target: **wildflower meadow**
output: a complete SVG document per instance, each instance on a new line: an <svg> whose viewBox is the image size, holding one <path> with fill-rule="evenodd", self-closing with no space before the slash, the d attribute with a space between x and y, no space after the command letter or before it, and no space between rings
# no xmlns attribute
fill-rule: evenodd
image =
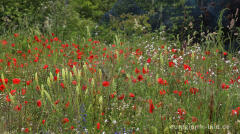
<svg viewBox="0 0 240 134"><path fill-rule="evenodd" d="M239 47L240 35L237 0L231 0L232 4L225 0L221 0L229 9L219 10L226 7L221 5L208 2L203 14L203 21L193 21L201 14L200 9L205 9L202 0L181 0L167 1L123 0L41 0L37 1L27 0L18 1L8 0L0 2L0 130L0 134L134 134L240 134L240 51ZM226 13L232 13L235 8L237 13L231 15L231 25L227 28ZM188 10L193 12L193 18L188 14Z"/></svg>
<svg viewBox="0 0 240 134"><path fill-rule="evenodd" d="M239 99L239 87L240 83L239 64L239 57L222 50L217 47L207 48L203 48L196 46L183 49L178 48L176 44L160 40L155 40L143 42L139 44L131 44L127 42L123 42L116 36L115 40L111 45L107 45L91 38L85 40L73 41L64 41L59 38L53 33L49 35L34 35L27 37L24 34L16 33L1 39L1 50L0 65L1 77L0 81L1 105L1 129L3 133L8 131L12 133L157 133L174 133L178 132L187 133L205 133L209 132L226 133L231 132L236 134L239 130L239 114L240 110Z"/></svg>

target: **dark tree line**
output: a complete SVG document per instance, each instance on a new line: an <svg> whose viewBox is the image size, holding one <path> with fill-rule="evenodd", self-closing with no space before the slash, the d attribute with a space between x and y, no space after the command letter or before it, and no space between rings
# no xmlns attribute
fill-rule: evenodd
<svg viewBox="0 0 240 134"><path fill-rule="evenodd" d="M149 23L151 23L153 29L159 28L159 27L162 23L170 27L172 23L177 23L175 22L171 22L170 18L175 17L182 16L186 15L186 12L189 12L188 16L189 15L193 16L197 21L202 14L202 22L203 20L205 26L208 26L208 28L214 28L218 25L217 24L221 10L222 10L226 8L230 9L226 11L223 15L223 20L222 22L225 27L229 25L232 19L237 18L235 15L237 8L240 8L240 0L187 0L183 2L180 0L156 0L151 2L150 0L118 0L114 5L111 10L104 14L102 21L109 21L110 17L113 16L118 17L122 14L126 14L127 13L139 15L140 14L148 13L149 11L153 10L154 12L150 17ZM239 26L239 21L235 24ZM184 20L179 20L182 21Z"/></svg>

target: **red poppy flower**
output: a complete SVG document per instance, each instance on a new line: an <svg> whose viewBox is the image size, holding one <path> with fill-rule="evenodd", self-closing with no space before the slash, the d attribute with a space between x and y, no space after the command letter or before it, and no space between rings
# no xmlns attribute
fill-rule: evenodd
<svg viewBox="0 0 240 134"><path fill-rule="evenodd" d="M153 113L153 111L155 108L153 104L152 99L150 99L149 102L149 113Z"/></svg>
<svg viewBox="0 0 240 134"><path fill-rule="evenodd" d="M36 87L37 92L38 91L40 90L40 86L38 84Z"/></svg>
<svg viewBox="0 0 240 134"><path fill-rule="evenodd" d="M230 85L226 85L225 83L222 83L221 88L222 86L222 89L228 90L229 86Z"/></svg>
<svg viewBox="0 0 240 134"><path fill-rule="evenodd" d="M88 59L90 60L90 61L94 59L94 55L90 55Z"/></svg>
<svg viewBox="0 0 240 134"><path fill-rule="evenodd" d="M110 97L113 98L116 96L113 94L111 94Z"/></svg>
<svg viewBox="0 0 240 134"><path fill-rule="evenodd" d="M191 67L185 64L184 65L184 70L186 70L191 71Z"/></svg>
<svg viewBox="0 0 240 134"><path fill-rule="evenodd" d="M123 54L123 50L121 50L123 49L119 50L119 54Z"/></svg>
<svg viewBox="0 0 240 134"><path fill-rule="evenodd" d="M75 85L77 84L77 81L73 80L75 81L72 81L72 84Z"/></svg>
<svg viewBox="0 0 240 134"><path fill-rule="evenodd" d="M40 57L35 57L34 62L38 62L39 58Z"/></svg>
<svg viewBox="0 0 240 134"><path fill-rule="evenodd" d="M143 80L143 76L141 75L139 75L137 79L139 80L137 81L142 81Z"/></svg>
<svg viewBox="0 0 240 134"><path fill-rule="evenodd" d="M138 68L135 68L135 72L137 75L140 71Z"/></svg>
<svg viewBox="0 0 240 134"><path fill-rule="evenodd" d="M14 60L12 61L16 63L17 62L16 58L11 59Z"/></svg>
<svg viewBox="0 0 240 134"><path fill-rule="evenodd" d="M236 80L239 85L240 83L240 76L238 76L238 78Z"/></svg>
<svg viewBox="0 0 240 134"><path fill-rule="evenodd" d="M69 122L69 119L68 118L64 118L63 121L64 124Z"/></svg>
<svg viewBox="0 0 240 134"><path fill-rule="evenodd" d="M42 124L44 125L46 120L42 120Z"/></svg>
<svg viewBox="0 0 240 134"><path fill-rule="evenodd" d="M92 42L95 44L97 44L101 42L97 40L96 40Z"/></svg>
<svg viewBox="0 0 240 134"><path fill-rule="evenodd" d="M25 133L29 133L29 129L27 128L25 128L24 131Z"/></svg>
<svg viewBox="0 0 240 134"><path fill-rule="evenodd" d="M125 71L124 68L123 70L122 68L121 73L123 73L124 75Z"/></svg>
<svg viewBox="0 0 240 134"><path fill-rule="evenodd" d="M125 96L123 93L122 95L118 97L118 100L123 100Z"/></svg>
<svg viewBox="0 0 240 134"><path fill-rule="evenodd" d="M182 91L174 90L173 93L175 94L179 94L177 95L182 96Z"/></svg>
<svg viewBox="0 0 240 134"><path fill-rule="evenodd" d="M186 111L184 109L178 108L178 110L177 114L181 115L181 116L186 114Z"/></svg>
<svg viewBox="0 0 240 134"><path fill-rule="evenodd" d="M190 88L190 92L193 94L196 94L199 90L196 88Z"/></svg>
<svg viewBox="0 0 240 134"><path fill-rule="evenodd" d="M151 63L151 58L148 58L147 61L147 63Z"/></svg>
<svg viewBox="0 0 240 134"><path fill-rule="evenodd" d="M233 111L232 109L232 116L240 114L239 113L239 111L234 109Z"/></svg>
<svg viewBox="0 0 240 134"><path fill-rule="evenodd" d="M174 94L178 94L178 90L174 90L173 92Z"/></svg>
<svg viewBox="0 0 240 134"><path fill-rule="evenodd" d="M13 84L19 84L21 80L17 78L15 78L11 81L13 81Z"/></svg>
<svg viewBox="0 0 240 134"><path fill-rule="evenodd" d="M176 49L172 49L173 54L174 53L178 51Z"/></svg>
<svg viewBox="0 0 240 134"><path fill-rule="evenodd" d="M5 40L0 41L2 42L2 45L6 45L8 42Z"/></svg>
<svg viewBox="0 0 240 134"><path fill-rule="evenodd" d="M56 68L55 72L56 72L57 75L60 71L60 69Z"/></svg>
<svg viewBox="0 0 240 134"><path fill-rule="evenodd" d="M21 103L20 105L17 105L14 109L18 111L21 111L22 107Z"/></svg>
<svg viewBox="0 0 240 134"><path fill-rule="evenodd" d="M21 91L22 95L24 95L26 94L26 89L22 89L22 93Z"/></svg>
<svg viewBox="0 0 240 134"><path fill-rule="evenodd" d="M63 89L64 88L64 84L62 83L60 83L60 85Z"/></svg>
<svg viewBox="0 0 240 134"><path fill-rule="evenodd" d="M48 67L47 63L46 65L44 65L43 69L49 68Z"/></svg>
<svg viewBox="0 0 240 134"><path fill-rule="evenodd" d="M4 79L5 84L9 83L8 82L8 79ZM0 83L3 83L3 81L4 80L0 79Z"/></svg>
<svg viewBox="0 0 240 134"><path fill-rule="evenodd" d="M54 37L54 41L58 41L58 38L56 37Z"/></svg>
<svg viewBox="0 0 240 134"><path fill-rule="evenodd" d="M229 54L227 52L223 52L223 55L226 56Z"/></svg>
<svg viewBox="0 0 240 134"><path fill-rule="evenodd" d="M37 100L37 106L40 107L41 107L42 104L41 100Z"/></svg>
<svg viewBox="0 0 240 134"><path fill-rule="evenodd" d="M11 101L9 97L9 95L7 95L5 99L6 99L7 102L10 102Z"/></svg>
<svg viewBox="0 0 240 134"><path fill-rule="evenodd" d="M185 85L190 83L187 81L189 80L185 80L184 84L185 82Z"/></svg>
<svg viewBox="0 0 240 134"><path fill-rule="evenodd" d="M134 98L135 96L133 93L129 93L129 97L130 97Z"/></svg>
<svg viewBox="0 0 240 134"><path fill-rule="evenodd" d="M192 122L197 122L197 118L193 116L192 118Z"/></svg>
<svg viewBox="0 0 240 134"><path fill-rule="evenodd" d="M136 55L142 55L142 51L139 50L141 49L136 49Z"/></svg>
<svg viewBox="0 0 240 134"><path fill-rule="evenodd" d="M161 84L163 83L163 79L162 78L158 78L158 83Z"/></svg>
<svg viewBox="0 0 240 134"><path fill-rule="evenodd" d="M51 49L51 45L47 45L47 48L50 49Z"/></svg>
<svg viewBox="0 0 240 134"><path fill-rule="evenodd" d="M65 108L68 108L70 103L69 101L65 104Z"/></svg>
<svg viewBox="0 0 240 134"><path fill-rule="evenodd" d="M171 61L169 63L169 67L171 67L175 66L175 63Z"/></svg>
<svg viewBox="0 0 240 134"><path fill-rule="evenodd" d="M132 81L134 83L138 82L137 81L137 80L133 78Z"/></svg>
<svg viewBox="0 0 240 134"><path fill-rule="evenodd" d="M102 82L102 85L105 87L107 87L111 84L107 81L103 81L105 82Z"/></svg>
<svg viewBox="0 0 240 134"><path fill-rule="evenodd" d="M114 93L110 94L110 97L113 98L115 97L116 93L115 91Z"/></svg>
<svg viewBox="0 0 240 134"><path fill-rule="evenodd" d="M210 51L206 51L205 53L206 55L210 55Z"/></svg>
<svg viewBox="0 0 240 134"><path fill-rule="evenodd" d="M6 87L2 84L1 86L0 84L0 91L2 91L3 92L5 88Z"/></svg>
<svg viewBox="0 0 240 134"><path fill-rule="evenodd" d="M83 84L82 89L84 92L87 88L87 86L85 85L84 86Z"/></svg>
<svg viewBox="0 0 240 134"><path fill-rule="evenodd" d="M208 80L208 84L210 85L215 83L214 82L213 80ZM201 79L203 79L202 76Z"/></svg>
<svg viewBox="0 0 240 134"><path fill-rule="evenodd" d="M230 84L234 84L235 80L231 79L230 82Z"/></svg>
<svg viewBox="0 0 240 134"><path fill-rule="evenodd" d="M143 67L142 71L144 75L145 74L149 72L148 68L147 70Z"/></svg>
<svg viewBox="0 0 240 134"><path fill-rule="evenodd" d="M29 85L30 85L31 81L26 81L26 84Z"/></svg>
<svg viewBox="0 0 240 134"><path fill-rule="evenodd" d="M98 131L100 128L100 123L98 121L97 126Z"/></svg>
<svg viewBox="0 0 240 134"><path fill-rule="evenodd" d="M17 33L15 33L14 36L17 37L20 35Z"/></svg>
<svg viewBox="0 0 240 134"><path fill-rule="evenodd" d="M61 101L59 100L57 100L53 103L56 105Z"/></svg>
<svg viewBox="0 0 240 134"><path fill-rule="evenodd" d="M182 91L179 91L178 94L180 96L182 96Z"/></svg>
<svg viewBox="0 0 240 134"><path fill-rule="evenodd" d="M162 85L166 85L164 86L168 85L167 81L162 79L163 78L158 78L158 83Z"/></svg>
<svg viewBox="0 0 240 134"><path fill-rule="evenodd" d="M166 91L165 90L161 90L159 91L160 95L165 95L166 93Z"/></svg>

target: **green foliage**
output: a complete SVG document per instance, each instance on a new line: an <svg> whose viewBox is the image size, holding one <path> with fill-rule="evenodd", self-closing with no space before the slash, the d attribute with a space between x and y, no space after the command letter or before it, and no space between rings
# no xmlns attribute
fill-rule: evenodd
<svg viewBox="0 0 240 134"><path fill-rule="evenodd" d="M48 16L49 19L45 22L47 22L45 26L47 27L47 32L53 32L60 35L63 39L70 39L70 38L78 36L79 37L86 37L87 35L87 27L89 27L89 29L91 32L94 27L95 29L96 23L90 19L85 18L81 18L79 17L79 13L76 11L72 9L74 8L70 5L68 5L63 8L61 6L60 7L61 3L58 8L56 5L56 10L59 11L55 14L49 14Z"/></svg>
<svg viewBox="0 0 240 134"><path fill-rule="evenodd" d="M96 22L103 14L109 10L116 0L107 0L103 1L97 0L71 0L67 1L57 0L5 0L0 2L0 30L4 32L4 33L9 32L13 33L19 30L39 29L38 32L45 33L53 33L57 34L64 39L71 38L76 36L81 37L86 37L87 27L90 32L96 27Z"/></svg>
<svg viewBox="0 0 240 134"><path fill-rule="evenodd" d="M151 29L151 25L147 22L149 19L149 18L146 14L142 15L135 15L127 14L123 14L119 17L121 18L118 20L114 18L111 19L111 24L113 29L122 30L124 34L129 35L134 35L132 34L138 35L146 33L150 31Z"/></svg>
<svg viewBox="0 0 240 134"><path fill-rule="evenodd" d="M0 26L6 29L2 29L5 30L11 28L17 29L16 28L21 26L23 27L27 24L26 23L30 24L34 24L34 23L36 20L41 21L43 20L45 13L44 11L43 13L43 8L46 8L48 0L6 0L2 0L0 3ZM27 18L27 23L26 21Z"/></svg>
<svg viewBox="0 0 240 134"><path fill-rule="evenodd" d="M73 8L73 10L77 11L79 13L79 17L81 18L85 18L94 20L96 21L100 19L104 13L111 9L112 5L118 0L71 0L70 3L70 4Z"/></svg>
<svg viewBox="0 0 240 134"><path fill-rule="evenodd" d="M147 11L149 11L153 9L160 11L158 10L161 9L163 7L169 7L173 6L177 7L178 6L182 6L185 2L185 0L150 0L152 1L148 0L136 0L136 1L140 7L146 10Z"/></svg>
<svg viewBox="0 0 240 134"><path fill-rule="evenodd" d="M94 29L94 33L92 36L101 40L103 40L108 44L112 42L113 42L114 39L116 34L120 34L121 37L128 40L133 38L137 36L140 36L144 34L151 33L151 26L148 22L149 18L147 14L139 15L126 14L122 14L119 18L117 17L111 16L110 19L110 23L107 25L103 25L99 26L98 25L96 29Z"/></svg>

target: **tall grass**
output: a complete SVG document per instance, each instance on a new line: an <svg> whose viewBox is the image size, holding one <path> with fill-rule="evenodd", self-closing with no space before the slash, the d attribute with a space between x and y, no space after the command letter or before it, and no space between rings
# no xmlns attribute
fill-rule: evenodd
<svg viewBox="0 0 240 134"><path fill-rule="evenodd" d="M132 40L125 40L116 35L111 46L90 38L80 39L74 37L70 40L64 41L55 34L43 34L36 29L30 32L18 31L19 35L15 37L12 33L1 36L0 57L1 89L0 93L1 115L0 131L14 133L57 133L124 133L186 133L237 133L239 129L239 86L240 82L239 67L239 58L225 51L222 47L221 29L216 33L208 33L205 43L187 47L183 52L181 48L181 42L176 40L168 41L157 36L143 38L137 37ZM197 127L201 125L206 128L186 129L190 125ZM18 78L21 82L17 84L12 83L14 78ZM5 78L9 82L4 82Z"/></svg>

